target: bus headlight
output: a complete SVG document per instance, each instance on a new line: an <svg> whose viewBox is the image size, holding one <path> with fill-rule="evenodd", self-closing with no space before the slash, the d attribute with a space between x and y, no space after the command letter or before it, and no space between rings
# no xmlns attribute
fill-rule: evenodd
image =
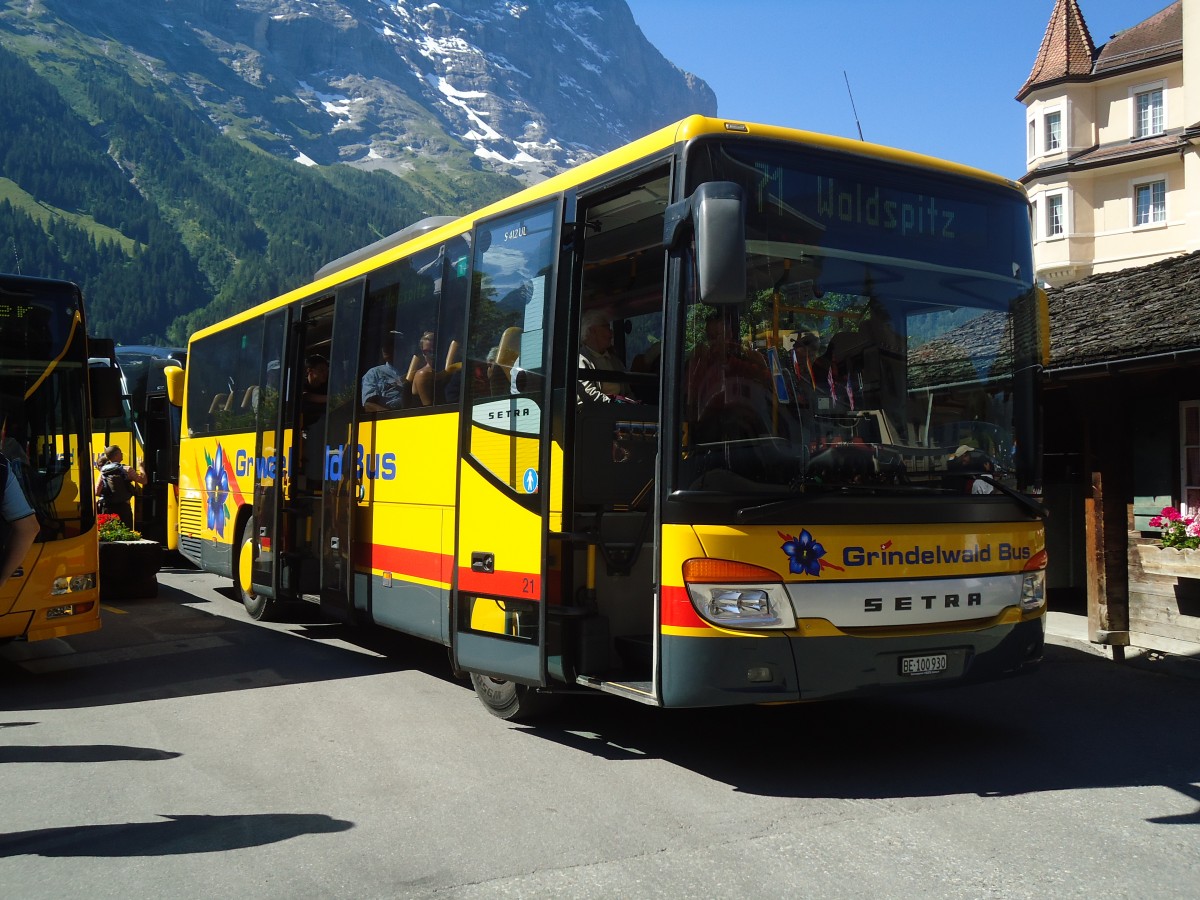
<svg viewBox="0 0 1200 900"><path fill-rule="evenodd" d="M795 616L785 588L777 574L766 569L725 560L693 559L685 563L683 573L689 596L696 611L705 620L724 627L754 629L786 629L795 627Z"/></svg>
<svg viewBox="0 0 1200 900"><path fill-rule="evenodd" d="M1023 573L1020 605L1023 611L1033 611L1041 608L1046 604L1045 593L1045 570Z"/></svg>
<svg viewBox="0 0 1200 900"><path fill-rule="evenodd" d="M81 575L69 576L61 576L54 579L50 590L51 595L61 595L95 589L96 585L96 576L94 572Z"/></svg>

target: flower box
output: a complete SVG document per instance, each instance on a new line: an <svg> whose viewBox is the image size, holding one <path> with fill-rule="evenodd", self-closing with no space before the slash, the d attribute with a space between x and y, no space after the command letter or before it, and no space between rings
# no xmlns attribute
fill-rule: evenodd
<svg viewBox="0 0 1200 900"><path fill-rule="evenodd" d="M1181 549L1166 547L1152 543L1136 545L1135 549L1143 570L1145 573L1181 578L1200 578L1200 549Z"/></svg>
<svg viewBox="0 0 1200 900"><path fill-rule="evenodd" d="M149 540L100 541L99 546L99 584L101 601L116 601L155 598L158 592L157 575L162 563L163 549L160 543Z"/></svg>

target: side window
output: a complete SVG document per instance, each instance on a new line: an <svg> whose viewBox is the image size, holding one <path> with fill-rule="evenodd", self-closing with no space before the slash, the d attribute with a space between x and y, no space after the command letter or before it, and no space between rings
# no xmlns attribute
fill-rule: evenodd
<svg viewBox="0 0 1200 900"><path fill-rule="evenodd" d="M406 274L407 264L401 263L375 274L370 281L370 290L365 301L360 358L364 367L360 382L361 388L359 401L365 413L381 413L403 409L409 400L410 389L405 381L402 356L406 346L404 335L398 332L396 319L399 302L401 275Z"/></svg>
<svg viewBox="0 0 1200 900"><path fill-rule="evenodd" d="M361 358L364 366L360 402L365 413L380 413L402 409L435 408L458 404L461 393L461 337L469 261L466 241L458 237L442 247L424 251L373 277L365 308Z"/></svg>
<svg viewBox="0 0 1200 900"><path fill-rule="evenodd" d="M551 203L485 224L477 231L463 382L472 419L468 452L486 469L517 492L531 492L521 479L538 460L537 437L540 433L542 390L549 362L545 347L545 325L553 282L557 203Z"/></svg>
<svg viewBox="0 0 1200 900"><path fill-rule="evenodd" d="M400 350L397 367L403 375L407 393L406 405L415 408L432 407L436 400L439 379L444 379L442 361L438 356L444 351L439 333L437 286L440 279L442 261L440 251L435 249L421 252L408 260L407 271L401 273L397 302L396 325Z"/></svg>
<svg viewBox="0 0 1200 900"><path fill-rule="evenodd" d="M256 421L255 408L259 393L259 376L263 322L261 318L254 318L193 344L188 370L188 431L190 436L253 429Z"/></svg>

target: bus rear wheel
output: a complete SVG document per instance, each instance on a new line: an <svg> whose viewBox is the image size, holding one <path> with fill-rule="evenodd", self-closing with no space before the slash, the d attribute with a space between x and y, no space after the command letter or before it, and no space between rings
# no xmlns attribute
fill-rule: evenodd
<svg viewBox="0 0 1200 900"><path fill-rule="evenodd" d="M470 676L475 692L489 713L507 721L520 722L529 721L545 714L555 705L552 698L544 694L539 694L533 687L472 672Z"/></svg>
<svg viewBox="0 0 1200 900"><path fill-rule="evenodd" d="M253 589L252 580L255 526L255 519L251 515L242 528L238 541L238 557L235 567L236 580L239 596L249 616L258 621L270 620L274 605L273 601L259 594Z"/></svg>

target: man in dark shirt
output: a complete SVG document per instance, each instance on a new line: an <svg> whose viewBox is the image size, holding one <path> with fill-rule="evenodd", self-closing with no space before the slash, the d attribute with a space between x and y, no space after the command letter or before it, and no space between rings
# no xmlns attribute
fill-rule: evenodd
<svg viewBox="0 0 1200 900"><path fill-rule="evenodd" d="M305 383L302 394L303 423L306 428L319 420L324 413L327 402L327 388L329 373L329 364L327 359L319 354L310 354L305 359Z"/></svg>

